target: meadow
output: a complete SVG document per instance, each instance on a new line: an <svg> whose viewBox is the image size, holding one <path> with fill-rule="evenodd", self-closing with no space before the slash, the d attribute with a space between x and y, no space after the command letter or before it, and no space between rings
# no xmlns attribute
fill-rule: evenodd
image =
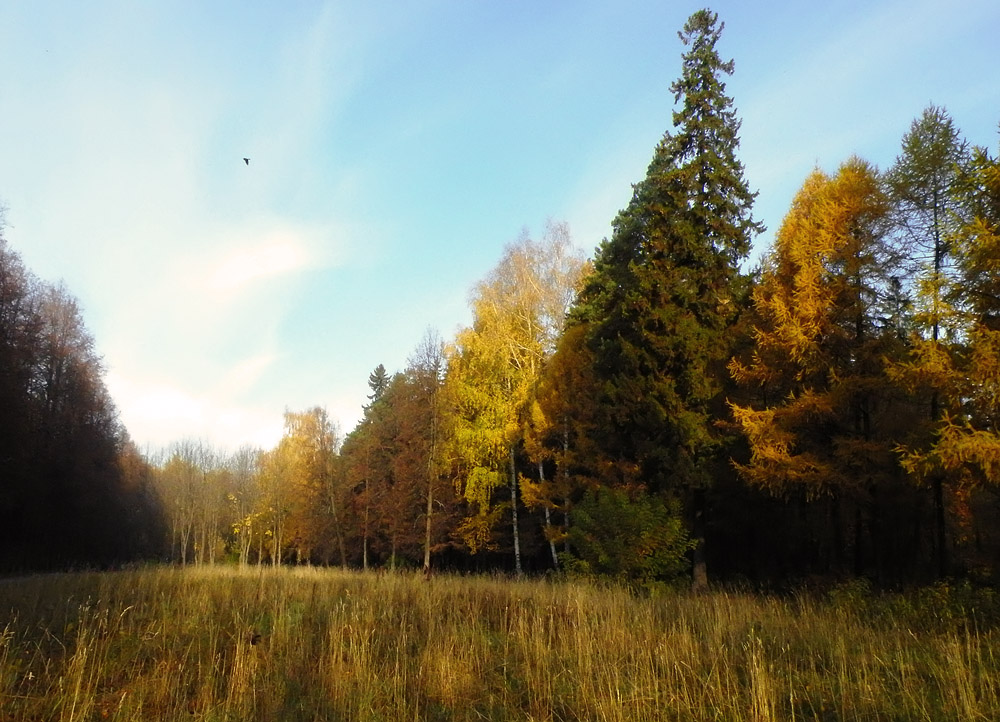
<svg viewBox="0 0 1000 722"><path fill-rule="evenodd" d="M772 596L729 591L632 593L618 587L583 582L391 574L380 575L311 568L164 567L103 573L52 574L0 579L0 720L91 720L351 720L755 720L1000 720L1000 643L993 592L941 585L906 595L878 596L859 583L825 593Z"/></svg>

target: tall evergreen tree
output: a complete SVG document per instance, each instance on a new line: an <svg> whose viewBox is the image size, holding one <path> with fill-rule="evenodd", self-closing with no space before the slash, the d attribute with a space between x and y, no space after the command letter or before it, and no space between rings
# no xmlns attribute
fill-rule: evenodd
<svg viewBox="0 0 1000 722"><path fill-rule="evenodd" d="M721 388L730 351L726 330L733 326L739 309L740 263L748 254L753 236L764 229L750 215L755 193L750 191L737 155L740 123L722 78L733 73L734 62L721 60L717 47L724 25L713 12L703 9L691 15L679 36L685 47L681 76L670 88L679 107L673 114L674 132L668 131L657 146L645 179L634 186L633 199L614 221L612 238L598 247L594 271L580 295L573 315L576 322L587 324L601 398L601 418L597 424L598 472L604 481L654 493L689 495L693 505L697 539L704 494L721 460L720 437L714 422L722 412ZM695 585L706 583L701 546L695 550Z"/></svg>
<svg viewBox="0 0 1000 722"><path fill-rule="evenodd" d="M373 510L377 513L378 499L391 483L392 470L393 434L390 428L394 421L391 406L393 379L387 372L383 364L379 364L369 376L368 385L372 392L368 397L370 403L364 407L364 415L359 425L348 435L344 445L345 462L342 469L353 486L358 485L354 498L361 521L362 547L362 567L367 570L369 566L369 556L373 527Z"/></svg>
<svg viewBox="0 0 1000 722"><path fill-rule="evenodd" d="M367 397L371 403L366 408L366 410L378 402L389 386L391 379L383 364L380 363L369 376L368 385L372 392Z"/></svg>

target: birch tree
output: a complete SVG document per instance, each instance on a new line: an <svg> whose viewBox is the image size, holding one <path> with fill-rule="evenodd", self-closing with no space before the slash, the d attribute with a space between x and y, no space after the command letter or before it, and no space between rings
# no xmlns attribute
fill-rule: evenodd
<svg viewBox="0 0 1000 722"><path fill-rule="evenodd" d="M450 358L446 385L453 418L453 445L462 470L460 489L475 511L462 525L461 533L473 551L491 544L492 529L504 509L510 512L515 572L521 574L520 532L518 523L519 479L516 457L544 362L555 348L565 313L583 265L580 254L573 249L566 225L550 223L541 241L533 241L526 232L506 249L499 263L472 292L473 326L460 332ZM509 502L500 502L496 494L502 485L509 487Z"/></svg>

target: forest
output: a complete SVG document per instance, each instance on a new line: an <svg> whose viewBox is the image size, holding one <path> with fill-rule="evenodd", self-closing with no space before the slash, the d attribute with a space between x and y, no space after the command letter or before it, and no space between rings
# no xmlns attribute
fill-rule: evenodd
<svg viewBox="0 0 1000 722"><path fill-rule="evenodd" d="M197 440L180 441L150 459L133 444L104 385L102 362L71 292L35 278L0 234L0 571L118 565L143 559L191 564L289 564L608 577L636 587L728 581L771 587L862 577L886 588L954 577L995 584L1000 556L1000 159L965 139L945 107L929 105L901 133L900 153L886 170L856 156L806 177L768 248L751 264L752 243L766 230L753 216L754 193L739 157L740 119L724 82L736 67L716 51L724 27L715 14L700 10L683 26L681 73L669 88L676 110L631 198L590 260L578 251L567 224L551 220L540 234L521 233L470 294L472 323L448 339L429 329L402 370L372 369L362 421L345 433L322 407L286 412L283 437L274 448L223 452Z"/></svg>

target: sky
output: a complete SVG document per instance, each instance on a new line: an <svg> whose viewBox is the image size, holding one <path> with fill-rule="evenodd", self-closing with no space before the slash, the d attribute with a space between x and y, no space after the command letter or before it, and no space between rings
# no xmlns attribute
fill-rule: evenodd
<svg viewBox="0 0 1000 722"><path fill-rule="evenodd" d="M202 440L221 450L277 444L285 412L323 406L346 434L358 423L374 367L400 370L429 328L448 340L469 321L468 294L524 229L539 237L548 219L568 223L575 243L591 256L648 166L655 145L672 126L671 82L679 76L683 47L677 35L689 15L705 5L674 0L286 2L174 0L1 0L0 5L0 203L7 208L5 238L38 278L65 285L77 299L106 367L106 383L132 440L149 452L188 438ZM879 0L823 3L729 0L709 6L726 25L717 50L736 67L726 86L742 121L740 155L749 185L759 193L754 214L769 228L755 243L755 255L765 252L803 179L816 167L831 173L853 154L884 168L892 164L911 122L931 103L945 107L970 143L1000 148L1000 4L993 0Z"/></svg>

